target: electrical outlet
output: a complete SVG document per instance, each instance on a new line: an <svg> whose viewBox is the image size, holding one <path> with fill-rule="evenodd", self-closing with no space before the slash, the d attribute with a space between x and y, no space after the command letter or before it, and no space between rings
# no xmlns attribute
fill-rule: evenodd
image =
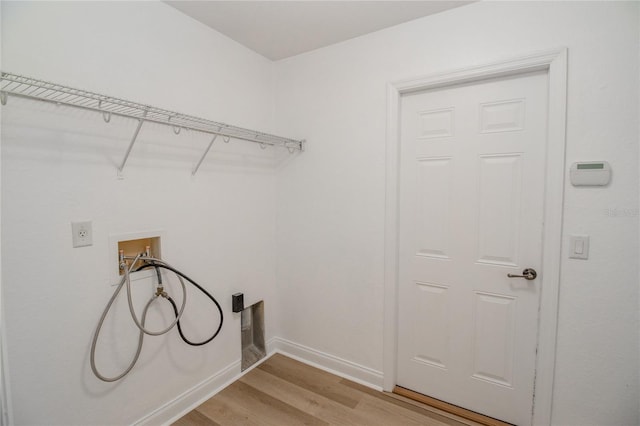
<svg viewBox="0 0 640 426"><path fill-rule="evenodd" d="M74 248L88 246L92 245L92 221L86 221L84 222L72 222L72 242Z"/></svg>

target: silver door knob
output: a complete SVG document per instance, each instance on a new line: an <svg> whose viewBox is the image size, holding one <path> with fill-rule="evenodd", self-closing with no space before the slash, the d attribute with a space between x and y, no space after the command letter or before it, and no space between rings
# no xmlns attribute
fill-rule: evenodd
<svg viewBox="0 0 640 426"><path fill-rule="evenodd" d="M537 272L532 268L527 268L523 270L522 275L511 274L509 273L506 275L510 278L523 278L527 280L534 280L537 276Z"/></svg>

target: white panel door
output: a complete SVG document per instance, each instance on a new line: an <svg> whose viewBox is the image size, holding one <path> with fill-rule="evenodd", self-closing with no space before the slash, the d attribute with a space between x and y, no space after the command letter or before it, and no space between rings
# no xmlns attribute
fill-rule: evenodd
<svg viewBox="0 0 640 426"><path fill-rule="evenodd" d="M547 109L547 72L539 72L426 91L403 96L401 102L401 134L399 220L399 276L398 385L495 418L519 425L531 424L534 385L539 305L542 280L541 272ZM521 274L526 267L538 271L537 279L511 278L506 274Z"/></svg>

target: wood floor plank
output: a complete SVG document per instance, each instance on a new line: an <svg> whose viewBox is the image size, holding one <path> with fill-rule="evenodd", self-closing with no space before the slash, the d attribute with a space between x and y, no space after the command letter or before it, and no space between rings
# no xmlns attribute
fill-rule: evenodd
<svg viewBox="0 0 640 426"><path fill-rule="evenodd" d="M385 425L403 425L445 426L445 424L428 416L422 415L392 404L385 404L376 398L366 395L356 407L355 411L365 413Z"/></svg>
<svg viewBox="0 0 640 426"><path fill-rule="evenodd" d="M465 418L460 417L453 414L425 404L409 398L399 395L395 393L383 392L387 395L392 398L400 401L406 404L410 404L419 409L425 410L435 414L449 419L460 424L468 426L483 426L478 423Z"/></svg>
<svg viewBox="0 0 640 426"><path fill-rule="evenodd" d="M220 426L219 424L206 416L197 410L193 410L186 415L181 418L176 422L172 425L179 426Z"/></svg>
<svg viewBox="0 0 640 426"><path fill-rule="evenodd" d="M368 395L381 400L388 404L392 404L414 412L420 416L424 416L429 417L443 425L454 426L468 426L471 422L461 422L435 412L425 407L421 407L403 401L390 396L383 392L380 392L362 385L343 378L340 383L358 390Z"/></svg>
<svg viewBox="0 0 640 426"><path fill-rule="evenodd" d="M285 357L279 354L275 354L266 362L257 367L261 369L310 391L321 395L351 408L355 407L359 401L339 383L340 378L300 362Z"/></svg>
<svg viewBox="0 0 640 426"><path fill-rule="evenodd" d="M263 363L174 423L177 426L290 426L299 425L376 426L473 426L473 422L450 415L435 413L432 408L426 409L413 401L408 402L400 400L398 395L393 397L281 355L274 355Z"/></svg>
<svg viewBox="0 0 640 426"><path fill-rule="evenodd" d="M267 425L279 426L291 424L299 425L322 426L326 426L330 424L298 409L289 404L274 397L264 392L258 390L247 384L237 380L223 391L225 392L220 395L223 402L227 402L231 406L243 409L243 411L249 414L249 418L262 424Z"/></svg>
<svg viewBox="0 0 640 426"><path fill-rule="evenodd" d="M482 425L489 426L512 426L514 425L474 412L425 395L420 394L411 390L398 386L394 387L394 393L401 395L443 410L474 421Z"/></svg>
<svg viewBox="0 0 640 426"><path fill-rule="evenodd" d="M350 408L314 392L310 391L260 369L256 369L244 377L240 380L258 389L267 392L274 397L285 401L299 409L308 413L333 425L355 426L367 424L367 417L361 415L355 412Z"/></svg>
<svg viewBox="0 0 640 426"><path fill-rule="evenodd" d="M422 414L416 414L413 410L404 408L395 404L381 404L374 398L368 395L355 386L346 386L349 381L339 380L338 384L345 387L344 392L350 393L353 398L359 401L355 408L349 408L308 390L302 388L260 369L256 369L249 375L245 376L241 380L259 389L263 390L276 398L285 400L290 404L304 411L333 425L350 425L387 426L397 424L412 426L448 426L449 424ZM375 393L376 391L363 387L368 390ZM464 426L458 422L455 426Z"/></svg>
<svg viewBox="0 0 640 426"><path fill-rule="evenodd" d="M222 426L260 426L261 422L256 422L249 418L249 414L235 408L222 401L219 394L197 407L195 411L199 412L207 418ZM202 423L201 426L204 426L208 423Z"/></svg>

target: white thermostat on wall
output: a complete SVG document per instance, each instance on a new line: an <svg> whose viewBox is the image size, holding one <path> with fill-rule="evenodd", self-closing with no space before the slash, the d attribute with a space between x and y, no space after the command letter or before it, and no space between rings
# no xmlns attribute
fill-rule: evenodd
<svg viewBox="0 0 640 426"><path fill-rule="evenodd" d="M570 178L573 186L605 186L610 182L611 174L611 168L608 162L604 161L596 161L592 162L576 162L572 164L570 171Z"/></svg>

